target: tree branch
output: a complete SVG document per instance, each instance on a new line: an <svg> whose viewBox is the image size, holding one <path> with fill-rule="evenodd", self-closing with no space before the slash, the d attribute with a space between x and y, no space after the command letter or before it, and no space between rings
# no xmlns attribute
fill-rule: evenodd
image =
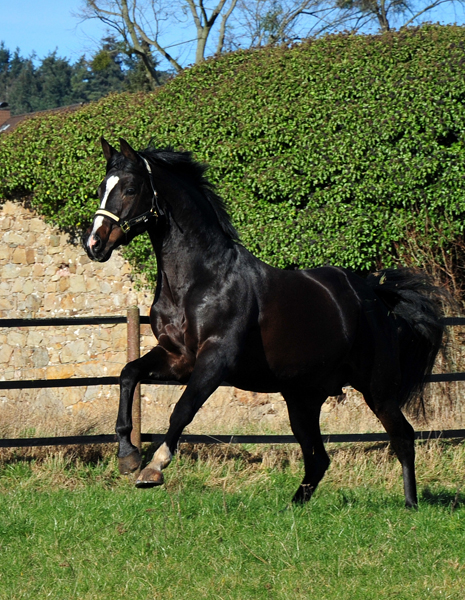
<svg viewBox="0 0 465 600"><path fill-rule="evenodd" d="M153 45L160 54L174 67L177 72L182 72L183 68L174 57L169 54L166 49L161 46L156 38L152 39L148 37L148 36L136 22L134 25L141 39L145 40L149 45Z"/></svg>
<svg viewBox="0 0 465 600"><path fill-rule="evenodd" d="M432 9L440 5L441 4L448 2L449 4L452 0L436 0L413 16L405 23L399 29L403 29L407 27L416 19L423 14ZM452 3L454 3L453 0Z"/></svg>
<svg viewBox="0 0 465 600"><path fill-rule="evenodd" d="M226 28L226 23L237 4L238 0L232 0L232 1L228 10L222 17L220 28L216 54L217 52L218 56L222 52L224 43Z"/></svg>

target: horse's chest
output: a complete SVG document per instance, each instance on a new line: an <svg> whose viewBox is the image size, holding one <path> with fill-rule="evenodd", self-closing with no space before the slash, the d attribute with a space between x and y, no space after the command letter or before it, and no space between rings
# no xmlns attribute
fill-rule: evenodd
<svg viewBox="0 0 465 600"><path fill-rule="evenodd" d="M151 324L152 330L159 344L171 354L178 358L176 359L192 366L195 361L195 342L190 334L186 318L182 312L164 313L152 310L151 317Z"/></svg>

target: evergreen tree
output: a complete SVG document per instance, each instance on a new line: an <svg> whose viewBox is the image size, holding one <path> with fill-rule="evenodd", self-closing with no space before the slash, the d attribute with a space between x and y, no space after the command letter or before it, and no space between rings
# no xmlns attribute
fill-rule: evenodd
<svg viewBox="0 0 465 600"><path fill-rule="evenodd" d="M123 68L123 60L121 56L121 49L112 36L102 39L100 49L94 54L89 63L89 67L90 73L88 94L89 100L96 100L112 92L123 91L125 75Z"/></svg>
<svg viewBox="0 0 465 600"><path fill-rule="evenodd" d="M8 102L13 115L55 108L85 102L95 101L112 92L129 91L150 91L152 86L141 58L129 50L123 42L117 42L114 37L110 36L103 39L98 50L88 61L83 56L73 65L65 58L59 57L55 51L39 61L38 67L35 54L28 58L23 58L18 48L13 54L0 41L0 101ZM170 74L157 71L160 83L164 83ZM153 68L157 63L153 59Z"/></svg>
<svg viewBox="0 0 465 600"><path fill-rule="evenodd" d="M34 110L41 110L54 107L59 107L69 105L75 102L72 92L71 79L72 81L73 68L66 59L58 57L55 51L42 60L40 65L35 74L39 95L34 102Z"/></svg>
<svg viewBox="0 0 465 600"><path fill-rule="evenodd" d="M74 103L82 103L89 102L89 93L92 77L92 73L89 67L88 62L83 55L73 66L73 69L71 79L71 88L73 100Z"/></svg>
<svg viewBox="0 0 465 600"><path fill-rule="evenodd" d="M37 111L37 102L40 95L40 90L38 84L32 59L22 59L17 51L16 51L11 64L10 73L10 83L6 100L10 105L13 114L18 114Z"/></svg>
<svg viewBox="0 0 465 600"><path fill-rule="evenodd" d="M7 101L8 94L9 80L9 71L10 53L8 49L6 49L2 41L0 44L0 101Z"/></svg>

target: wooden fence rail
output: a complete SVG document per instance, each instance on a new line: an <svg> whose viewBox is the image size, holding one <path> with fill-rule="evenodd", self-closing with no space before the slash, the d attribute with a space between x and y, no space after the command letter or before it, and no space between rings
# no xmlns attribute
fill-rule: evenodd
<svg viewBox="0 0 465 600"><path fill-rule="evenodd" d="M291 444L298 442L293 435L218 435L196 434L182 434L179 443L206 444ZM88 444L105 444L117 442L115 434L102 434L100 435L70 436L35 438L0 439L0 448L23 447L83 445ZM380 432L381 433L331 434L322 434L323 443L385 442L389 441L388 434ZM459 429L457 430L442 430L420 431L415 432L415 439L424 441L435 439L465 439L465 430ZM141 433L141 442L147 442L159 444L164 440L164 434Z"/></svg>
<svg viewBox="0 0 465 600"><path fill-rule="evenodd" d="M76 317L33 319L0 319L0 328L63 326L119 324L127 323L127 335L128 361L133 360L140 355L140 324L149 324L149 317L140 316L138 307L130 307L127 312L127 316L93 317ZM107 385L119 385L119 377L103 377L74 378L39 380L18 380L0 381L0 390ZM116 443L115 435L89 435L87 436L71 436L61 437L0 439L0 447L20 447L106 443ZM297 443L293 435L186 435L181 436L180 442L201 443L243 443L263 443L270 444ZM135 393L133 414L134 430L132 440L139 449L142 442L162 442L163 434L141 433L141 423L140 388ZM369 434L335 434L323 436L325 442L335 443L344 442L375 442L389 440L386 433L371 433ZM465 430L445 430L443 431L415 431L416 439L465 438ZM433 374L428 378L429 382L465 381L465 372ZM444 319L445 326L465 326L465 317L448 317ZM141 383L158 383L164 385L180 385L176 381L145 382Z"/></svg>

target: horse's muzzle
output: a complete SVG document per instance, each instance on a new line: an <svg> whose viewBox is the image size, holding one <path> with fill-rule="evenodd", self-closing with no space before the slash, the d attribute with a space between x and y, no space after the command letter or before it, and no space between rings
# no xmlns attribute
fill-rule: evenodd
<svg viewBox="0 0 465 600"><path fill-rule="evenodd" d="M110 258L111 254L111 249L109 252L105 244L97 233L92 233L91 231L87 231L83 236L82 241L82 245L88 256L91 260L99 262L106 262Z"/></svg>

